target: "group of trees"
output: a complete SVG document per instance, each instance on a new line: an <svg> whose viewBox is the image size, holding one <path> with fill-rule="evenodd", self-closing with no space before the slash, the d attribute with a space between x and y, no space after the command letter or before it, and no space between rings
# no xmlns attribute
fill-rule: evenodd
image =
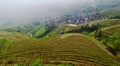
<svg viewBox="0 0 120 66"><path fill-rule="evenodd" d="M120 38L118 34L117 33L113 33L112 35L103 31L100 29L99 29L95 31L94 34L95 39L99 40L99 41L103 42L103 43L112 54L116 56L118 55L119 54L116 54L120 52Z"/></svg>
<svg viewBox="0 0 120 66"><path fill-rule="evenodd" d="M98 24L93 24L91 25L87 24L82 26L78 29L69 31L66 33L82 33L80 34L90 33L94 31L99 29L100 27L100 25Z"/></svg>
<svg viewBox="0 0 120 66"><path fill-rule="evenodd" d="M47 28L45 32L37 37L38 38L44 37L45 36L55 29L57 27L55 26L49 26L51 25L45 27Z"/></svg>

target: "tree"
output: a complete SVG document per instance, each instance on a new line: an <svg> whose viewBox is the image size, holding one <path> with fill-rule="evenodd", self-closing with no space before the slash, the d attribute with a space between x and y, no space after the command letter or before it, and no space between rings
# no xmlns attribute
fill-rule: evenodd
<svg viewBox="0 0 120 66"><path fill-rule="evenodd" d="M99 40L102 36L102 32L101 29L97 29L94 34L94 37Z"/></svg>

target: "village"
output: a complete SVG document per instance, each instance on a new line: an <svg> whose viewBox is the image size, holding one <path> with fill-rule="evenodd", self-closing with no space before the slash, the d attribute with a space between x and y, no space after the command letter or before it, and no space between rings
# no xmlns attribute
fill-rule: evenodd
<svg viewBox="0 0 120 66"><path fill-rule="evenodd" d="M92 21L101 20L106 18L100 14L99 13L96 9L92 8L95 10L93 11L88 12L84 10L79 10L72 12L74 13L64 15L59 18L60 19L54 18L55 19L50 19L44 23L47 25L50 25L58 27L56 26L63 26L67 24L73 26L80 24L85 24Z"/></svg>

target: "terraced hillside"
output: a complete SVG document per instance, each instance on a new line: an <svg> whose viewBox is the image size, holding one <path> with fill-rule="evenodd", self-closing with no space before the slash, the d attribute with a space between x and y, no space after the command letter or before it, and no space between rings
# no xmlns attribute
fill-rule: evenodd
<svg viewBox="0 0 120 66"><path fill-rule="evenodd" d="M75 33L88 34L98 29L108 27L115 25L116 25L120 24L120 19L104 19L106 20L102 20L86 23L88 24L80 24L76 26L71 26L67 25L61 26L56 29L55 29L51 32L47 35L49 36L61 33L61 29L62 31L62 33Z"/></svg>
<svg viewBox="0 0 120 66"><path fill-rule="evenodd" d="M14 32L2 31L4 30L0 31L0 37L5 38L12 40L16 40L25 39L31 38L26 35L16 32Z"/></svg>
<svg viewBox="0 0 120 66"><path fill-rule="evenodd" d="M103 10L102 9L101 14L107 17L108 18L119 18L120 20L120 6L118 7L112 8Z"/></svg>
<svg viewBox="0 0 120 66"><path fill-rule="evenodd" d="M100 37L98 39L104 43L109 49L111 52L119 57L120 53L119 55L120 51L120 25L113 25L115 26L108 27L101 30L101 32L102 32ZM111 49L110 50L110 48L111 48Z"/></svg>
<svg viewBox="0 0 120 66"><path fill-rule="evenodd" d="M26 35L15 32L11 32L3 31L1 29L0 34L0 54L7 50L8 47L16 41L24 40L29 39L31 38L27 36Z"/></svg>
<svg viewBox="0 0 120 66"><path fill-rule="evenodd" d="M78 66L118 66L120 65L119 61L106 50L105 50L103 45L96 41L97 40L91 39L89 38L79 34L65 34L63 35L58 35L50 37L47 37L39 39L29 39L16 42L10 46L4 54L0 55L1 65L24 65L28 64L30 65L34 64L34 62L40 63L40 62L45 64L43 65L53 64L51 65L56 66L63 63L71 64L67 66L73 65Z"/></svg>
<svg viewBox="0 0 120 66"><path fill-rule="evenodd" d="M101 20L93 22L88 23L91 24L89 25L96 24L94 25L99 24L103 26L103 27L107 27L120 24L120 19L104 19L106 20Z"/></svg>
<svg viewBox="0 0 120 66"><path fill-rule="evenodd" d="M67 25L61 26L60 26L55 29L49 33L48 34L47 36L52 36L58 34L62 34L67 32L68 31L80 28L80 26L72 26L65 24Z"/></svg>
<svg viewBox="0 0 120 66"><path fill-rule="evenodd" d="M103 29L103 32L112 34L116 32L119 34L120 32L120 25L116 25L114 26L108 27Z"/></svg>

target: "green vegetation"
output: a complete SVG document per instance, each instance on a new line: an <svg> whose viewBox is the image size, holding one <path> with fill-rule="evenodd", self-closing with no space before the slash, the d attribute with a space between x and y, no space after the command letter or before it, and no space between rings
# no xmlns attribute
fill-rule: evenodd
<svg viewBox="0 0 120 66"><path fill-rule="evenodd" d="M36 28L34 33L33 36L34 37L38 38L43 37L50 33L50 32L54 30L55 27L54 26L50 26L43 24L42 24Z"/></svg>
<svg viewBox="0 0 120 66"><path fill-rule="evenodd" d="M53 36L58 34L62 34L66 33L67 30L66 29L64 26L59 26L61 27L58 27L49 33L47 36Z"/></svg>
<svg viewBox="0 0 120 66"><path fill-rule="evenodd" d="M101 30L101 35L100 36L96 36L98 39L99 40L105 44L108 48L114 55L118 55L118 54L120 50L119 47L120 49L120 36L119 38L120 34L120 25L116 25L114 26L108 27ZM95 34L98 34L100 32L96 33L95 31Z"/></svg>
<svg viewBox="0 0 120 66"><path fill-rule="evenodd" d="M31 23L27 25L5 28L0 29L0 66L120 66L120 13L119 0L114 1L114 0L106 1L102 0L97 2L104 2L102 3L95 5L97 6L93 5L88 7L84 10L80 14L75 11L75 15L69 15L61 16L60 20L56 18L55 20L50 19L50 22L49 19L45 23L35 22ZM87 22L87 16L88 18L88 22L90 20L97 20L97 18L101 18L100 20L96 21L89 22L86 24L79 24L79 22L82 23L86 23L84 20L86 20ZM105 3L109 3L109 5L107 4ZM60 22L60 24L58 23L56 22ZM69 22L71 23L73 24L69 24ZM73 25L76 24L77 22L77 25ZM83 18L83 22L82 21Z"/></svg>
<svg viewBox="0 0 120 66"><path fill-rule="evenodd" d="M4 30L0 31L0 37L6 38L10 40L16 41L17 40L25 39L29 39L30 37L26 35L16 32L13 32L3 31Z"/></svg>
<svg viewBox="0 0 120 66"><path fill-rule="evenodd" d="M11 43L11 41L5 38L0 38L0 54L6 51L10 45Z"/></svg>
<svg viewBox="0 0 120 66"><path fill-rule="evenodd" d="M32 66L45 66L43 64L38 61L34 61L32 64Z"/></svg>
<svg viewBox="0 0 120 66"><path fill-rule="evenodd" d="M117 66L117 65L119 66L119 63L117 59L112 55L104 48L103 48L102 44L101 44L94 39L89 38L79 34L67 34L63 35L58 35L50 37L47 37L39 39L30 39L19 41L16 42L11 45L4 53L0 55L1 61L5 60L2 62L0 63L4 64L8 64L23 63L27 63L39 64L39 62L34 62L36 63L30 62L33 61L35 59L39 59L39 61L45 64L58 64L67 63L75 65L95 65L99 66L103 65L112 66L112 65ZM65 37L66 38L61 38L61 37ZM7 60L6 58L7 56Z"/></svg>
<svg viewBox="0 0 120 66"><path fill-rule="evenodd" d="M119 29L120 20L118 19L109 19L105 20L102 20L94 22L91 22L87 24L82 24L75 27L67 25L63 26L59 26L59 27L55 29L55 27L51 26L41 25L34 30L33 33L34 37L35 37L39 38L39 39L34 39L27 36L23 34L17 32L5 30L1 30L0 33L0 37L1 53L0 55L1 65L7 64L5 65L22 65L24 66L30 64L28 65L39 66L45 66L49 65L58 66L65 66L76 65L74 66L81 65L94 65L101 66L99 65L108 66L119 66L119 62L117 57L119 57L120 50L119 49L119 34L120 30ZM98 40L91 38L84 36L85 35L90 36L94 37ZM103 42L101 43L96 40ZM38 37L42 37L44 38L40 38ZM81 34L85 34L84 35L81 35ZM35 60L36 58L37 60L37 61ZM82 33L80 34L77 33ZM43 36L48 36L46 37Z"/></svg>
<svg viewBox="0 0 120 66"><path fill-rule="evenodd" d="M34 37L38 37L45 33L48 28L44 25L41 25L35 29L36 33L35 31Z"/></svg>
<svg viewBox="0 0 120 66"><path fill-rule="evenodd" d="M69 28L72 28L72 30L68 29L67 33L79 33L90 36L95 37L95 39L96 39L102 42L107 48L111 53L117 56L119 56L120 51L119 47L120 43L120 37L119 39L120 33L119 35L120 31L119 24L120 24L120 20L118 19L109 19L105 20L102 20L94 22L91 22L87 24L79 25L77 27L73 28L69 26ZM64 27L64 30L68 28Z"/></svg>
<svg viewBox="0 0 120 66"><path fill-rule="evenodd" d="M16 41L24 40L29 39L31 38L26 35L16 32L12 32L2 31L4 30L0 31L0 54L4 53L6 50L7 52L7 50L12 44L13 43Z"/></svg>
<svg viewBox="0 0 120 66"><path fill-rule="evenodd" d="M89 24L85 24L77 25L79 26L72 28L71 26L72 29L69 29L65 32L68 33L80 33L85 35L89 35L90 33L100 29L102 28L109 27L111 26L120 24L120 19L108 19L104 20L101 20L93 22L87 23ZM66 27L63 28L68 29ZM70 26L68 27L70 28Z"/></svg>
<svg viewBox="0 0 120 66"><path fill-rule="evenodd" d="M117 18L120 19L120 7L115 7L117 8L113 8L102 10L100 13L108 18L117 19Z"/></svg>

